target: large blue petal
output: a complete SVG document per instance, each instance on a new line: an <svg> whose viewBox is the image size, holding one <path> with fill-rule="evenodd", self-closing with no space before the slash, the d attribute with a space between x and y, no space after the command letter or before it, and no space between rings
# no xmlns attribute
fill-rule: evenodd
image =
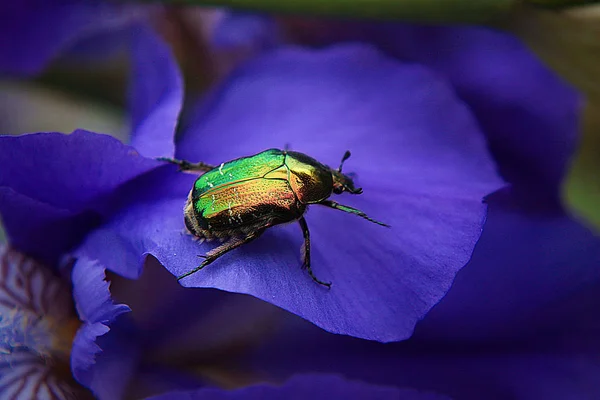
<svg viewBox="0 0 600 400"><path fill-rule="evenodd" d="M557 203L559 186L577 143L578 124L582 100L575 90L564 82L537 58L523 43L508 33L481 27L429 26L394 23L374 23L311 19L293 17L280 19L280 24L286 32L287 39L317 45L349 41L360 41L372 43L388 54L401 60L419 63L433 69L447 79L470 108L488 139L492 151L504 176L518 185L518 190L537 197L550 195ZM233 12L217 22L214 30L215 38L226 28L238 37L238 46L259 48L274 41L274 31L270 37L255 34L273 24L273 20L255 16L248 25L246 14Z"/></svg>
<svg viewBox="0 0 600 400"><path fill-rule="evenodd" d="M425 65L433 69L448 79L459 95L469 106L487 137L492 151L505 178L518 185L518 190L537 197L550 195L556 203L560 184L576 146L581 100L576 91L562 80L538 59L525 45L512 35L496 30L478 27L423 26L393 23L357 23L310 21L298 19L290 21L290 31L301 40L319 44L351 40L368 41L396 58Z"/></svg>
<svg viewBox="0 0 600 400"><path fill-rule="evenodd" d="M344 46L320 52L291 49L277 52L248 64L212 96L193 127L178 145L179 157L216 163L286 144L335 166L346 148L354 151L354 158L348 161L346 169L356 171L365 194L343 200L392 225L390 230L339 212L313 207L307 216L313 243L313 265L317 275L334 284L330 292L314 283L300 267L301 233L297 226L278 227L268 231L261 239L237 250L183 281L185 286L210 287L250 294L293 312L330 331L383 341L409 338L415 323L445 294L458 270L468 261L481 231L486 209L481 199L501 185L474 120L449 87L422 67L400 64L365 46ZM182 209L186 196L178 190L166 195L168 183L162 183L160 192L131 207L89 237L80 252L115 271L125 264L140 260L141 254L151 253L176 276L198 265L198 257L209 248L197 244L184 231Z"/></svg>
<svg viewBox="0 0 600 400"><path fill-rule="evenodd" d="M120 190L128 183L160 166L157 161L140 156L134 149L109 136L79 130L69 135L54 133L45 133L17 136L0 136L0 210L10 242L18 248L30 254L53 262L63 253L83 238L84 233L99 222L102 216L106 216L114 205L125 199Z"/></svg>
<svg viewBox="0 0 600 400"><path fill-rule="evenodd" d="M439 400L450 399L445 396L433 393L421 392L414 390L372 385L356 381L350 381L336 375L307 374L295 376L281 386L265 385L255 385L231 391L219 389L203 389L187 392L174 392L152 397L151 400L198 400L207 399L224 400L247 399L288 399L292 400L309 399L325 399L332 398L384 400L388 399L417 400Z"/></svg>
<svg viewBox="0 0 600 400"><path fill-rule="evenodd" d="M130 107L132 130L131 144L142 154L148 157L172 157L174 153L174 134L183 100L183 83L177 64L167 45L159 37L146 27L142 25L132 29L132 80L130 90Z"/></svg>

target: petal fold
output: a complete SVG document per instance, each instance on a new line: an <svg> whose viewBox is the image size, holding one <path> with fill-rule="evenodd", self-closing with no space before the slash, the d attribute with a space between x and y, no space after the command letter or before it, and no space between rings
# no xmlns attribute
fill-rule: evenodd
<svg viewBox="0 0 600 400"><path fill-rule="evenodd" d="M57 133L41 133L18 136L0 136L0 161L3 167L0 171L0 214L4 220L8 238L13 245L23 251L53 263L81 239L87 230L96 225L117 206L131 198L133 194L126 195L119 190L128 183L160 166L160 162L140 156L134 148L124 145L115 138L82 130L78 130L69 135Z"/></svg>
<svg viewBox="0 0 600 400"><path fill-rule="evenodd" d="M130 106L132 130L131 144L142 154L147 157L174 157L174 136L183 100L183 81L175 59L167 44L148 28L142 25L138 25L131 31L132 43L132 79L130 89Z"/></svg>

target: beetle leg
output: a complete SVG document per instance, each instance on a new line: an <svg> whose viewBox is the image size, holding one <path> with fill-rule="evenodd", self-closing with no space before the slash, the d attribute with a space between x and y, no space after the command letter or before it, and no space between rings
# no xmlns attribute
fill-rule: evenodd
<svg viewBox="0 0 600 400"><path fill-rule="evenodd" d="M342 205L333 201L329 200L324 200L316 204L320 204L338 210L356 215L376 224L387 227L391 227L386 224L373 219L369 217L363 212L357 209L348 206Z"/></svg>
<svg viewBox="0 0 600 400"><path fill-rule="evenodd" d="M249 233L247 236L241 238L239 237L233 237L228 241L220 245L206 253L206 255L200 257L204 258L203 262L199 266L188 272L182 275L177 277L178 281L202 269L226 253L234 249L255 239L261 235L265 231L263 229Z"/></svg>
<svg viewBox="0 0 600 400"><path fill-rule="evenodd" d="M313 272L311 267L310 252L310 235L308 227L306 221L304 217L300 217L298 221L300 225L303 232L304 239L303 248L303 268L307 269L309 274L314 281L329 288L331 287L331 283L327 283L320 280L315 276Z"/></svg>
<svg viewBox="0 0 600 400"><path fill-rule="evenodd" d="M201 162L195 163L191 163L187 161L170 158L160 157L156 160L168 162L174 164L178 166L180 171L185 172L207 172L217 167Z"/></svg>

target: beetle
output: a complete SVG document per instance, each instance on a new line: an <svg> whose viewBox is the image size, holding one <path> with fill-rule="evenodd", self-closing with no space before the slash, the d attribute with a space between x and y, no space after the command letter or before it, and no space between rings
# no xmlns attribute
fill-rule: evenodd
<svg viewBox="0 0 600 400"><path fill-rule="evenodd" d="M310 234L304 215L308 205L316 204L356 215L381 226L390 226L373 219L360 210L329 200L330 195L346 192L353 194L362 194L362 188L355 188L353 180L342 172L343 163L350 157L350 152L346 151L338 169L333 169L302 153L289 150L269 149L257 154L232 160L215 166L200 162L196 163L168 158L158 159L177 165L182 172L201 173L191 189L184 208L184 222L188 231L199 239L212 240L216 238L225 241L207 253L199 266L176 278L180 280L199 271L226 253L257 238L268 228L280 224L298 221L304 236L302 250L303 266L314 281L329 288L331 284L319 280L312 271L310 257Z"/></svg>

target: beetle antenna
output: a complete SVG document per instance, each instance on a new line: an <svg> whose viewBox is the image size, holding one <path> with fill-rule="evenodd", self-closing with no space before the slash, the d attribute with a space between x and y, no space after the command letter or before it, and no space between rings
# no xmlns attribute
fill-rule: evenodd
<svg viewBox="0 0 600 400"><path fill-rule="evenodd" d="M347 150L342 158L340 165L338 169L338 172L342 173L342 168L344 163L351 155L350 151Z"/></svg>

